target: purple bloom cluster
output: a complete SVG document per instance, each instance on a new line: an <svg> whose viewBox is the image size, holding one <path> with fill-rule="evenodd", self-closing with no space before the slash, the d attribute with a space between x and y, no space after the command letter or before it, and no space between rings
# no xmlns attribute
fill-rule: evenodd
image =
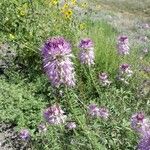
<svg viewBox="0 0 150 150"><path fill-rule="evenodd" d="M126 84L129 84L128 80L130 76L131 77L133 73L134 72L130 69L130 65L128 64L122 64L121 66L120 64L119 71L119 75L117 77L118 80L121 81Z"/></svg>
<svg viewBox="0 0 150 150"><path fill-rule="evenodd" d="M30 134L28 130L26 129L22 129L19 134L19 137L23 140L25 141L29 139L30 138Z"/></svg>
<svg viewBox="0 0 150 150"><path fill-rule="evenodd" d="M43 123L41 123L38 127L39 132L41 133L42 132L46 132L47 130L47 128L45 124Z"/></svg>
<svg viewBox="0 0 150 150"><path fill-rule="evenodd" d="M131 117L131 127L140 134L140 140L138 146L138 150L150 150L150 123L149 119L145 117L144 113L140 112L135 114Z"/></svg>
<svg viewBox="0 0 150 150"><path fill-rule="evenodd" d="M76 123L74 122L70 122L65 126L70 130L72 130L76 128Z"/></svg>
<svg viewBox="0 0 150 150"><path fill-rule="evenodd" d="M64 123L66 119L66 115L64 115L64 112L59 105L54 105L48 108L44 111L44 117L45 119L48 123L57 125L58 124Z"/></svg>
<svg viewBox="0 0 150 150"><path fill-rule="evenodd" d="M145 117L144 113L140 112L141 113L137 113L132 116L131 120L131 124L132 128L142 135L143 136L148 136L149 135L150 137L150 123L148 119L146 118Z"/></svg>
<svg viewBox="0 0 150 150"><path fill-rule="evenodd" d="M120 66L120 70L121 74L126 74L126 76L130 77L131 76L133 72L130 68L130 65L128 64L123 64Z"/></svg>
<svg viewBox="0 0 150 150"><path fill-rule="evenodd" d="M92 66L90 65L94 64L94 58L95 60L94 52L94 48L92 40L88 38L84 38L86 39L81 40L79 45L80 51L79 55L80 61L82 64L87 64L85 65Z"/></svg>
<svg viewBox="0 0 150 150"><path fill-rule="evenodd" d="M138 150L150 150L150 135L149 137L145 137L141 139L140 140L138 146Z"/></svg>
<svg viewBox="0 0 150 150"><path fill-rule="evenodd" d="M90 116L96 117L100 117L106 119L108 118L109 114L109 113L108 109L103 107L99 107L95 104L90 104L88 108L88 112Z"/></svg>
<svg viewBox="0 0 150 150"><path fill-rule="evenodd" d="M129 41L127 36L120 36L118 39L118 44L117 45L118 49L118 53L121 55L125 55L129 54Z"/></svg>
<svg viewBox="0 0 150 150"><path fill-rule="evenodd" d="M100 73L99 75L99 79L102 85L105 86L110 85L111 81L108 80L108 75L105 73Z"/></svg>
<svg viewBox="0 0 150 150"><path fill-rule="evenodd" d="M64 38L60 37L54 37L47 40L42 49L42 53L44 65L44 68L49 79L54 86L58 87L62 84L69 86L74 86L75 84L75 74L73 64L71 60L72 55L71 52L71 47L70 45Z"/></svg>

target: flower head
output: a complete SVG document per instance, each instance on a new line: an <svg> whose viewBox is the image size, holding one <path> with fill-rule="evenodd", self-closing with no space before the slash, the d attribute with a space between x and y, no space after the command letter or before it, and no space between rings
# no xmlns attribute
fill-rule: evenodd
<svg viewBox="0 0 150 150"><path fill-rule="evenodd" d="M57 58L58 57L63 57L67 55L70 55L71 49L71 47L69 43L62 37L54 37L49 39L45 42L45 43L42 50L42 54L45 56L49 55L47 56L51 57L48 59L52 59L52 60Z"/></svg>
<svg viewBox="0 0 150 150"><path fill-rule="evenodd" d="M53 124L59 124L64 123L66 119L66 115L64 115L64 112L59 105L54 105L48 108L44 111L44 117L48 123Z"/></svg>
<svg viewBox="0 0 150 150"><path fill-rule="evenodd" d="M40 133L43 132L47 131L47 128L45 124L43 123L41 123L38 127Z"/></svg>
<svg viewBox="0 0 150 150"><path fill-rule="evenodd" d="M70 130L72 130L76 128L76 123L74 122L70 122L65 126Z"/></svg>
<svg viewBox="0 0 150 150"><path fill-rule="evenodd" d="M133 115L132 114L131 121L131 127L139 133L140 133L141 136L144 137L150 136L150 123L148 119L146 118L145 117L144 113L140 112L138 113L137 113Z"/></svg>
<svg viewBox="0 0 150 150"><path fill-rule="evenodd" d="M133 72L130 68L130 65L128 64L123 64L120 66L120 70L121 74L126 74L127 76L131 76Z"/></svg>
<svg viewBox="0 0 150 150"><path fill-rule="evenodd" d="M145 137L140 139L138 146L138 150L150 150L150 135L149 137Z"/></svg>
<svg viewBox="0 0 150 150"><path fill-rule="evenodd" d="M96 104L90 104L88 108L88 111L89 115L94 116L92 117L97 116L95 117L99 116L99 109Z"/></svg>
<svg viewBox="0 0 150 150"><path fill-rule="evenodd" d="M49 79L54 86L58 87L63 84L69 86L74 86L75 84L75 74L73 64L71 60L72 55L71 54L71 47L70 45L64 38L60 37L55 37L53 38L49 38L51 39L47 40L43 47L42 52L43 60L44 64L44 68Z"/></svg>
<svg viewBox="0 0 150 150"><path fill-rule="evenodd" d="M108 109L103 107L99 107L95 104L90 104L88 108L88 112L90 116L95 117L100 117L106 119L107 119L109 115L109 113Z"/></svg>
<svg viewBox="0 0 150 150"><path fill-rule="evenodd" d="M118 53L122 55L126 55L129 54L129 41L127 36L120 36L118 39L118 44L117 45L118 49Z"/></svg>
<svg viewBox="0 0 150 150"><path fill-rule="evenodd" d="M29 139L30 138L30 134L28 130L26 129L24 129L20 131L19 136L21 139L25 141Z"/></svg>
<svg viewBox="0 0 150 150"><path fill-rule="evenodd" d="M83 39L80 41L79 48L88 49L93 49L93 43L91 39L87 38L86 38L84 39Z"/></svg>
<svg viewBox="0 0 150 150"><path fill-rule="evenodd" d="M116 79L126 84L129 84L129 78L132 76L133 72L130 68L130 65L128 64L121 64L119 68L118 77L117 75Z"/></svg>
<svg viewBox="0 0 150 150"><path fill-rule="evenodd" d="M99 79L103 86L105 86L110 85L111 81L108 80L108 75L105 73L100 73L99 75Z"/></svg>
<svg viewBox="0 0 150 150"><path fill-rule="evenodd" d="M99 116L105 119L107 119L109 116L109 112L107 108L106 108L103 107L99 108Z"/></svg>
<svg viewBox="0 0 150 150"><path fill-rule="evenodd" d="M79 57L82 64L86 64L90 66L90 65L94 64L94 58L95 60L94 52L94 48L92 40L88 38L81 40L79 46L80 50Z"/></svg>
<svg viewBox="0 0 150 150"><path fill-rule="evenodd" d="M73 12L71 8L68 3L65 3L62 8L61 11L62 9L62 13L66 19L71 19L71 18L73 14ZM73 4L72 2L73 6L75 3ZM75 2L75 1L74 0L74 2Z"/></svg>

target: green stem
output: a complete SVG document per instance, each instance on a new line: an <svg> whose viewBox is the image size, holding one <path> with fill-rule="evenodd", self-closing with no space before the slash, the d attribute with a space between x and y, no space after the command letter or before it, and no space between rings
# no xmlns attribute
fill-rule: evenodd
<svg viewBox="0 0 150 150"><path fill-rule="evenodd" d="M101 94L97 87L97 86L95 82L91 73L91 70L89 66L88 68L90 77L93 83L93 85L95 88L99 96L99 98Z"/></svg>

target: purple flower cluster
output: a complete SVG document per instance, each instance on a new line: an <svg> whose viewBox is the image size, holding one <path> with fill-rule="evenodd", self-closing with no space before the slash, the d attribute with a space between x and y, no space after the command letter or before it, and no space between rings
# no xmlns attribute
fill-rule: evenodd
<svg viewBox="0 0 150 150"><path fill-rule="evenodd" d="M131 127L140 134L140 140L138 146L138 150L150 150L150 123L149 119L145 117L144 113L140 112L138 113L137 113L133 115L132 114L131 121Z"/></svg>
<svg viewBox="0 0 150 150"><path fill-rule="evenodd" d="M140 140L138 144L138 150L150 150L150 135L149 137L145 137L141 139Z"/></svg>
<svg viewBox="0 0 150 150"><path fill-rule="evenodd" d="M44 68L49 79L54 86L58 87L62 84L69 86L74 86L75 84L75 74L73 64L71 60L72 55L71 52L71 47L70 45L64 38L60 37L54 37L47 40L42 49L42 53L44 65Z"/></svg>
<svg viewBox="0 0 150 150"><path fill-rule="evenodd" d="M150 137L150 123L147 117L146 119L144 113L140 112L141 113L137 113L132 116L131 120L131 124L132 128L142 135L143 136L148 136L149 135Z"/></svg>
<svg viewBox="0 0 150 150"><path fill-rule="evenodd" d="M95 104L90 104L88 108L88 114L93 117L100 117L106 119L108 118L109 114L109 113L108 109L103 107L99 107Z"/></svg>
<svg viewBox="0 0 150 150"><path fill-rule="evenodd" d="M79 55L80 61L82 64L85 64L89 66L93 65L94 63L95 56L94 55L94 48L92 40L88 38L84 38L86 39L81 40L79 45L80 51Z"/></svg>
<svg viewBox="0 0 150 150"><path fill-rule="evenodd" d="M76 128L76 123L74 122L70 122L65 126L70 130L72 130Z"/></svg>
<svg viewBox="0 0 150 150"><path fill-rule="evenodd" d="M22 129L19 134L19 136L22 140L26 141L30 138L30 134L28 130L26 129Z"/></svg>
<svg viewBox="0 0 150 150"><path fill-rule="evenodd" d="M50 124L55 124L55 125L59 124L64 123L66 119L66 115L64 115L64 112L59 105L54 105L48 108L44 111L44 117L46 121Z"/></svg>
<svg viewBox="0 0 150 150"><path fill-rule="evenodd" d="M128 80L130 76L131 77L133 73L134 72L130 69L130 65L128 64L122 64L121 66L120 64L119 71L119 75L117 77L118 80L121 81L126 84L129 84Z"/></svg>
<svg viewBox="0 0 150 150"><path fill-rule="evenodd" d="M99 79L102 85L105 86L112 84L110 83L112 82L108 80L108 75L105 73L100 73L99 75Z"/></svg>
<svg viewBox="0 0 150 150"><path fill-rule="evenodd" d="M121 55L125 55L129 54L129 48L130 50L129 45L129 41L127 36L120 36L118 39L118 44L117 45L118 49L118 53Z"/></svg>
<svg viewBox="0 0 150 150"><path fill-rule="evenodd" d="M124 74L129 77L133 74L133 72L130 68L130 65L128 64L122 64L120 67L120 73L123 74Z"/></svg>
<svg viewBox="0 0 150 150"><path fill-rule="evenodd" d="M43 123L41 123L38 127L38 129L40 133L48 131L47 130L47 128L45 124Z"/></svg>

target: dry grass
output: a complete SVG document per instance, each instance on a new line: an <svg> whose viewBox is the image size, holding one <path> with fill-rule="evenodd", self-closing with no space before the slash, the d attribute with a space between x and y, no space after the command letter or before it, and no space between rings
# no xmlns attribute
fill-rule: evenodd
<svg viewBox="0 0 150 150"><path fill-rule="evenodd" d="M148 0L141 0L143 1L137 0L96 0L97 2L97 3L110 9L123 12L127 12L131 13L135 15L140 15L144 17L148 17L150 14L150 1Z"/></svg>

